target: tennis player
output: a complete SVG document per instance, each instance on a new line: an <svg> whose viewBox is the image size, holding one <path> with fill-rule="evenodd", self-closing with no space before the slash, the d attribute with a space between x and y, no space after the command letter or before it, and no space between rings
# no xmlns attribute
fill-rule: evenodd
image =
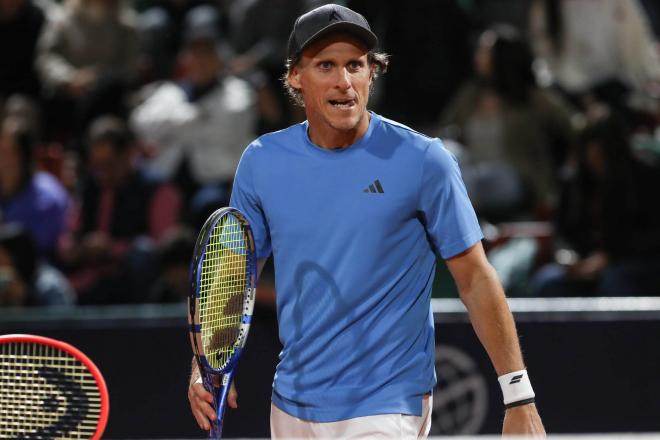
<svg viewBox="0 0 660 440"><path fill-rule="evenodd" d="M230 204L245 212L251 224L261 265L272 254L274 258L279 334L283 346L273 385L271 416L272 438L425 438L430 430L434 365L434 330L430 302L436 255L446 259L478 337L489 354L502 386L506 408L503 434L545 435L534 401L534 394L524 365L514 322L496 274L486 259L481 243L482 234L455 161L439 139L431 138L367 110L370 89L376 76L387 68L387 56L376 52L377 40L363 16L345 7L329 4L298 17L289 39L286 87L304 107L308 121L256 139L243 153L236 175ZM211 395L202 388L194 366L189 395L193 414L202 428L207 429L214 414ZM236 390L231 390L229 406L236 407Z"/></svg>

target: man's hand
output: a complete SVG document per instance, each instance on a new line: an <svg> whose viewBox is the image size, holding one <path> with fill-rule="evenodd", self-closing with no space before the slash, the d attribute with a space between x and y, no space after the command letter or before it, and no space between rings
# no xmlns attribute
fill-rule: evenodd
<svg viewBox="0 0 660 440"><path fill-rule="evenodd" d="M532 403L530 404L518 406L507 409L505 414L502 433L503 436L512 435L518 435L534 437L545 437L546 433L535 405Z"/></svg>
<svg viewBox="0 0 660 440"><path fill-rule="evenodd" d="M188 392L188 396L190 403L192 412L200 428L206 430L210 430L210 423L217 418L216 411L213 405L213 395L204 388L201 377L198 377L190 386ZM232 408L237 408L237 393L233 380L227 398L227 405Z"/></svg>

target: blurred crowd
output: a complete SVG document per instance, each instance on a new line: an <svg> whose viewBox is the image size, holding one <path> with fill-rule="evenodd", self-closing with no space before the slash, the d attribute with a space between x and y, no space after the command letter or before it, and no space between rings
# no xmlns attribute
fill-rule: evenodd
<svg viewBox="0 0 660 440"><path fill-rule="evenodd" d="M255 136L299 122L305 114L289 101L281 85L288 34L296 16L325 2L309 0L0 0L0 306L183 302L188 292L188 267L197 231L211 211L228 204L234 172L242 151ZM381 38L381 49L391 55L391 70L376 82L370 108L443 140L459 161L467 187L484 228L488 252L510 296L660 295L660 201L653 196L660 188L660 8L653 0L416 0L414 4L351 0L340 2L366 15Z"/></svg>

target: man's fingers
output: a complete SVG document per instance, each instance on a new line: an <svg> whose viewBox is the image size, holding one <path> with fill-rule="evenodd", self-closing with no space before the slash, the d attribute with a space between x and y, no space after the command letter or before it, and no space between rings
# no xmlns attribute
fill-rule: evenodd
<svg viewBox="0 0 660 440"><path fill-rule="evenodd" d="M200 380L200 382L193 383L190 388L193 394L199 399L209 403L209 404L213 404L213 395L205 389Z"/></svg>
<svg viewBox="0 0 660 440"><path fill-rule="evenodd" d="M210 429L210 425L208 419L204 413L204 406L208 404L199 397L194 388L194 385L189 388L188 397L190 402L191 410L193 415L201 429L208 430Z"/></svg>
<svg viewBox="0 0 660 440"><path fill-rule="evenodd" d="M193 385L195 389L195 395L198 400L198 406L208 419L213 420L217 418L216 412L213 406L212 406L214 402L213 395L210 393L202 386L197 387L197 384Z"/></svg>
<svg viewBox="0 0 660 440"><path fill-rule="evenodd" d="M213 404L214 402L214 398L212 394L207 391L202 386L202 389L199 395L199 398L204 401L210 403L208 404Z"/></svg>
<svg viewBox="0 0 660 440"><path fill-rule="evenodd" d="M207 391L204 388L200 383L196 383L190 386L188 394L192 412L200 428L207 430L211 429L209 420L213 421L217 418L215 410L212 405L213 401L213 396Z"/></svg>
<svg viewBox="0 0 660 440"><path fill-rule="evenodd" d="M214 400L214 396L206 390L200 380L189 386L188 395L192 412L200 428L209 431L211 422L217 420L217 413L213 406ZM237 392L234 383L232 382L227 398L227 403L230 408L237 408Z"/></svg>
<svg viewBox="0 0 660 440"><path fill-rule="evenodd" d="M210 429L210 425L208 420L204 414L198 410L194 409L193 409L192 413L198 424L201 429L209 431L208 430Z"/></svg>

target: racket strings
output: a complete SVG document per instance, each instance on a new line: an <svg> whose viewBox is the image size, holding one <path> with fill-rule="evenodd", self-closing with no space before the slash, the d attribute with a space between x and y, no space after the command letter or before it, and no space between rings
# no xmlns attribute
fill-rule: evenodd
<svg viewBox="0 0 660 440"><path fill-rule="evenodd" d="M49 346L24 342L0 344L0 438L51 439L90 439L96 431L101 412L101 398L95 379L82 362L62 350Z"/></svg>
<svg viewBox="0 0 660 440"><path fill-rule="evenodd" d="M202 330L202 343L207 359L213 368L222 369L230 359L238 342L243 313L244 295L248 284L247 265L248 257L247 244L242 223L233 216L229 215L222 218L213 230L206 249L200 280L200 319Z"/></svg>

